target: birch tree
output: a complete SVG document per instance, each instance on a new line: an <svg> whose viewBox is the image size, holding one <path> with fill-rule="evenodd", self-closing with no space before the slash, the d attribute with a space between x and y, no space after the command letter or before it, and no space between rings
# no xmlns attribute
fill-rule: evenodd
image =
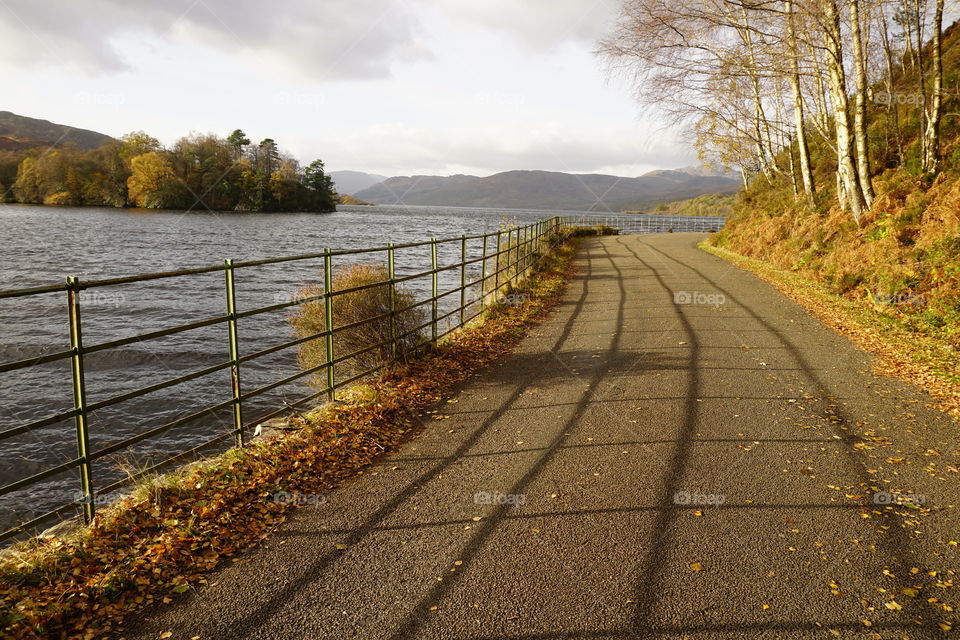
<svg viewBox="0 0 960 640"><path fill-rule="evenodd" d="M869 152L867 117L867 78L865 52L860 15L860 0L849 0L849 12L853 66L855 74L854 115L854 133L859 181L866 207L872 206L873 194L871 179L871 166Z"/></svg>
<svg viewBox="0 0 960 640"><path fill-rule="evenodd" d="M809 147L806 135L806 120L803 95L801 84L799 65L800 50L798 46L795 19L794 0L786 0L785 5L788 54L790 68L788 77L792 93L795 128L799 159L799 168L804 189L808 202L812 206L815 202L816 188L809 153Z"/></svg>
<svg viewBox="0 0 960 640"><path fill-rule="evenodd" d="M926 127L924 132L923 157L923 167L926 172L933 173L939 168L940 156L940 124L942 113L943 79L942 27L944 4L944 0L937 0L932 28L933 36L931 45L932 71L931 103L928 110L925 105Z"/></svg>
<svg viewBox="0 0 960 640"><path fill-rule="evenodd" d="M835 159L836 200L858 223L874 202L870 134L885 138L902 164L907 132L913 134L912 120L901 120L897 89L904 82L915 83L920 104L920 160L925 171L937 172L940 160L940 124L944 107L942 27L945 0L685 0L625 0L617 26L598 48L613 69L625 71L636 84L638 99L670 117L693 134L699 157L740 167L744 179L789 180L796 196L813 208L819 199L810 144L814 143L829 164ZM885 77L887 128L871 127L871 120L881 106L872 107L874 79ZM880 156L881 164L887 164L892 155ZM928 4L935 2L932 20ZM831 185L821 183L820 190L829 190ZM933 32L928 44L924 34Z"/></svg>

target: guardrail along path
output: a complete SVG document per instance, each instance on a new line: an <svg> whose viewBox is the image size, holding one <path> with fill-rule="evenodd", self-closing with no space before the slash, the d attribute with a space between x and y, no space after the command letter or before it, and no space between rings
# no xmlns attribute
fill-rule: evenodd
<svg viewBox="0 0 960 640"><path fill-rule="evenodd" d="M211 585L171 606L151 610L126 637L155 638L165 630L184 638L698 638L942 637L939 625L956 619L942 604L956 604L957 516L956 428L946 416L927 407L928 398L910 385L870 374L871 358L760 280L694 248L700 235L613 236L584 242L572 282L558 308L515 351L478 376L425 418L426 432L329 496L323 504L301 508L272 538L211 578Z"/></svg>

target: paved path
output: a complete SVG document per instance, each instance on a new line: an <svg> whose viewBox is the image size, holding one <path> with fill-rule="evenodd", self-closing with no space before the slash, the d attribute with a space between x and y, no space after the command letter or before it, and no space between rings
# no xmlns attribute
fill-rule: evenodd
<svg viewBox="0 0 960 640"><path fill-rule="evenodd" d="M944 543L960 538L957 510L950 507L958 492L956 427L912 386L869 374L871 359L764 283L695 248L699 234L613 236L584 243L574 278L557 310L515 350L462 388L423 435L330 495L325 505L300 509L275 536L211 578L212 585L172 606L151 610L130 637L156 638L169 629L175 638L425 638L448 639L649 638L827 638L831 637L940 638L934 622L951 618L927 597L956 601L956 589L925 588L913 599L900 590L932 581L923 572L960 569L956 548ZM922 493L930 513L904 507L888 511L873 504L871 486ZM518 504L477 504L477 493L516 496ZM901 611L884 606L892 597Z"/></svg>

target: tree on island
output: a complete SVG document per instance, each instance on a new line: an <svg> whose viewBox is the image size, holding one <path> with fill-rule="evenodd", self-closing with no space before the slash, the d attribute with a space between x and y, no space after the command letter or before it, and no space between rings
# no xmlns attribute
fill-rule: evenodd
<svg viewBox="0 0 960 640"><path fill-rule="evenodd" d="M241 129L236 129L227 137L227 141L234 150L234 160L239 160L243 153L244 147L252 143L251 141Z"/></svg>
<svg viewBox="0 0 960 640"><path fill-rule="evenodd" d="M173 208L183 200L184 192L182 185L174 171L173 165L168 157L156 150L133 157L131 161L132 174L128 179L128 192L130 200L135 206L145 208Z"/></svg>
<svg viewBox="0 0 960 640"><path fill-rule="evenodd" d="M325 167L322 160L317 159L307 166L304 172L304 185L314 192L324 208L335 208L337 200L337 196L332 178L325 173Z"/></svg>
<svg viewBox="0 0 960 640"><path fill-rule="evenodd" d="M164 148L160 141L142 131L129 132L119 141L111 140L95 150L85 151L71 145L52 149L48 147L0 154L0 180L5 186L0 198L24 203L159 208L257 211L333 211L337 195L321 161L314 161L304 171L295 159L281 151L274 139L266 138L254 146L240 128L224 138L211 134L192 133L177 140L171 148Z"/></svg>
<svg viewBox="0 0 960 640"><path fill-rule="evenodd" d="M122 138L122 146L120 152L121 157L129 164L133 157L152 152L158 152L162 150L162 145L159 140L149 135L142 131L135 131L124 135Z"/></svg>

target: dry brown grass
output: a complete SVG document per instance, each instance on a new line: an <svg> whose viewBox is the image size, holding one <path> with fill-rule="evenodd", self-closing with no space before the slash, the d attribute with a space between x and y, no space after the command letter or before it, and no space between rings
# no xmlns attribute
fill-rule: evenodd
<svg viewBox="0 0 960 640"><path fill-rule="evenodd" d="M823 213L798 207L778 186L754 187L741 203L739 213L714 240L715 245L825 284L834 292L869 305L878 298L914 299L915 304L888 304L877 310L900 320L915 331L938 337L956 347L960 346L960 174L943 173L930 185L902 170L889 170L875 180L878 194L874 205L857 226L849 215L836 204Z"/></svg>
<svg viewBox="0 0 960 640"><path fill-rule="evenodd" d="M427 320L424 306L410 308L416 301L414 294L402 285L396 285L393 333L391 328L390 307L390 288L387 266L377 263L358 263L339 267L332 276L333 291L344 291L360 287L367 288L332 297L333 327L337 329L358 323L363 324L336 331L333 342L333 353L335 358L358 354L336 365L338 373L354 376L394 360L403 360L424 340L422 331L414 330ZM326 331L325 301L321 299L303 303L291 317L290 321L297 335L304 338ZM301 344L298 358L301 366L306 369L322 365L327 361L326 342L324 336ZM323 285L311 285L301 289L297 296L302 299L323 295ZM325 369L311 378L314 385L323 388L327 383ZM390 342L391 335L397 335L395 355Z"/></svg>

